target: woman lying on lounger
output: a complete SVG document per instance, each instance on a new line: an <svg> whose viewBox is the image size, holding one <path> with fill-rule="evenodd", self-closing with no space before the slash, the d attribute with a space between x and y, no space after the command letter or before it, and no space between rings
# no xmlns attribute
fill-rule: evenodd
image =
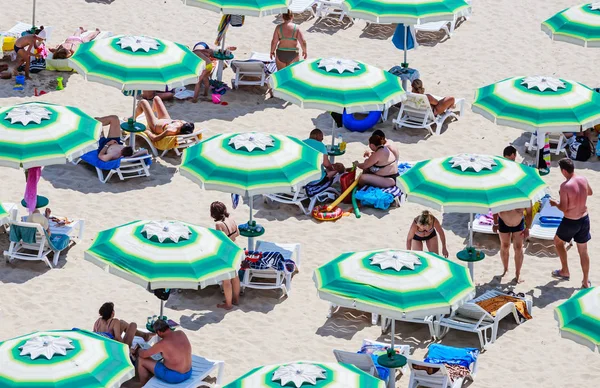
<svg viewBox="0 0 600 388"><path fill-rule="evenodd" d="M419 79L417 79L412 82L412 93L419 94L425 94L427 97L435 115L443 114L447 110L455 105L455 97L443 97L442 99L438 100L430 94L426 94L423 85L422 81Z"/></svg>
<svg viewBox="0 0 600 388"><path fill-rule="evenodd" d="M83 27L79 27L72 36L66 38L64 42L59 45L55 48L50 48L49 51L53 53L53 59L65 59L71 57L80 43L89 42L96 38L101 32L98 28L92 33L85 37L81 37L82 33L87 32Z"/></svg>
<svg viewBox="0 0 600 388"><path fill-rule="evenodd" d="M97 319L92 330L96 333L106 337L126 344L131 347L134 337L137 336L144 338L147 342L154 334L137 331L137 323L129 323L115 318L114 304L111 302L107 302L102 305L99 310L100 318Z"/></svg>
<svg viewBox="0 0 600 388"><path fill-rule="evenodd" d="M438 234L442 244L442 253L444 257L448 258L449 255L447 250L445 234L437 218L428 211L423 211L420 215L415 218L408 232L406 244L406 249L410 250L423 251L424 245L426 245L429 252L439 254Z"/></svg>
<svg viewBox="0 0 600 388"><path fill-rule="evenodd" d="M172 120L164 104L160 97L157 96L153 98L152 107L147 100L140 100L137 106L135 114L136 118L144 112L147 124L147 128L145 133L153 143L158 141L168 136L175 136L181 134L191 134L194 130L194 123L190 123L182 120Z"/></svg>
<svg viewBox="0 0 600 388"><path fill-rule="evenodd" d="M398 175L398 157L389 148L385 146L385 138L379 135L374 134L369 139L369 147L372 152L363 163L353 162L353 165L363 170L363 174L360 176L359 183L360 187L366 185L383 188L387 188L395 186Z"/></svg>

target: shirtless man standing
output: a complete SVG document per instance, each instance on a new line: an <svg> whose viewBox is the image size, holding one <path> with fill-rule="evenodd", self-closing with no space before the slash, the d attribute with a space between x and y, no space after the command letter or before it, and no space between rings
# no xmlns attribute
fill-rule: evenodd
<svg viewBox="0 0 600 388"><path fill-rule="evenodd" d="M520 208L512 210L500 212L493 215L494 220L493 229L494 233L499 233L501 244L500 254L503 266L503 272L502 277L504 277L508 271L509 263L509 258L511 239L513 244L515 265L515 281L522 284L521 270L524 258L523 247L523 242L529 235L529 229L531 225L531 215L532 213L531 208Z"/></svg>
<svg viewBox="0 0 600 388"><path fill-rule="evenodd" d="M162 339L148 350L141 350L137 347L135 352L139 356L137 368L142 387L148 382L152 375L156 376L157 378L170 384L178 384L190 378L192 374L192 356L191 345L187 337L183 331L172 331L165 320L157 320L153 326L154 331ZM159 362L154 361L151 357L158 353L162 354L163 360Z"/></svg>
<svg viewBox="0 0 600 388"><path fill-rule="evenodd" d="M98 158L103 161L106 162L133 155L133 149L122 145L120 122L117 116L111 115L112 116L96 117L96 120L100 121L103 126L109 126L108 137L101 137L99 141Z"/></svg>
<svg viewBox="0 0 600 388"><path fill-rule="evenodd" d="M583 275L582 284L582 288L587 288L591 287L591 283L588 278L590 265L587 247L587 242L591 239L590 230L590 222L586 205L587 197L592 195L593 192L586 178L575 174L573 161L567 158L564 158L559 161L559 166L563 175L567 179L560 185L560 202L550 198L550 204L556 207L565 214L557 230L554 240L555 246L560 258L561 264L561 269L552 272L552 276L564 280L570 280L570 275L567 258L567 252L564 246L565 242L569 242L573 239L576 242L581 264Z"/></svg>

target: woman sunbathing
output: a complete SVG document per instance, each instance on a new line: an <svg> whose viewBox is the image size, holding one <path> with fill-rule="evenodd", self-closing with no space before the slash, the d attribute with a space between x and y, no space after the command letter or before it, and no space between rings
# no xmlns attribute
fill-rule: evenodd
<svg viewBox="0 0 600 388"><path fill-rule="evenodd" d="M78 46L82 43L89 42L96 38L101 32L97 27L94 32L84 37L80 36L84 33L88 31L82 28L84 27L79 27L72 36L66 38L64 42L59 45L55 48L48 49L53 53L53 59L65 59L71 57L74 53Z"/></svg>
<svg viewBox="0 0 600 388"><path fill-rule="evenodd" d="M147 342L154 334L137 331L137 323L129 323L115 318L114 304L111 302L107 302L102 305L99 310L100 318L97 319L92 330L96 333L106 337L126 344L131 347L134 337L137 336L144 338Z"/></svg>
<svg viewBox="0 0 600 388"><path fill-rule="evenodd" d="M135 116L138 117L143 113L145 115L147 126L145 133L153 143L159 141L168 136L175 136L181 134L191 134L194 130L194 123L190 123L185 121L171 119L161 98L157 96L153 100L152 107L147 100L140 100L136 109Z"/></svg>
<svg viewBox="0 0 600 388"><path fill-rule="evenodd" d="M439 115L444 113L448 109L455 105L455 97L444 97L439 100L434 97L430 94L425 94L425 90L422 81L419 79L417 79L412 82L412 93L420 94L424 94L426 95L435 115Z"/></svg>
<svg viewBox="0 0 600 388"><path fill-rule="evenodd" d="M372 152L363 163L353 162L353 165L363 170L363 174L359 177L359 185L362 186L366 185L383 188L392 187L396 185L396 178L399 176L398 171L398 157L389 148L385 146L385 138L378 135L372 135L369 139L369 147Z"/></svg>
<svg viewBox="0 0 600 388"><path fill-rule="evenodd" d="M428 211L423 211L422 214L415 218L410 228L407 236L406 247L409 250L423 251L423 243L425 243L429 252L439 254L438 233L442 244L442 253L444 257L448 258L449 255L447 250L445 234L438 220Z"/></svg>

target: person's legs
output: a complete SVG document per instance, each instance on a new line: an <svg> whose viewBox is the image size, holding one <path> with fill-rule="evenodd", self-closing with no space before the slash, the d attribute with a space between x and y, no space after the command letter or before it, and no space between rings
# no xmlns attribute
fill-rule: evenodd
<svg viewBox="0 0 600 388"><path fill-rule="evenodd" d="M143 99L138 102L138 104L136 108L135 117L137 117L143 112L146 118L147 125L150 130L154 133L156 133L156 130L158 118L155 115L148 101Z"/></svg>
<svg viewBox="0 0 600 388"><path fill-rule="evenodd" d="M101 31L97 28L96 29L93 33L89 34L85 37L82 37L82 42L89 42L93 40L99 35Z"/></svg>
<svg viewBox="0 0 600 388"><path fill-rule="evenodd" d="M434 113L437 115L444 113L447 109L451 107L455 104L455 100L454 97L445 97L440 100L439 100L437 105L435 106Z"/></svg>
<svg viewBox="0 0 600 388"><path fill-rule="evenodd" d="M524 240L523 236L520 232L516 232L512 234L513 242L513 246L515 257L514 256L515 264L515 276L517 284L523 282L521 275L521 270L524 258L523 245Z"/></svg>
<svg viewBox="0 0 600 388"><path fill-rule="evenodd" d="M31 57L28 55L27 55L25 63L25 76L27 80L31 79L30 76L30 67Z"/></svg>
<svg viewBox="0 0 600 388"><path fill-rule="evenodd" d="M437 237L433 237L428 240L426 240L426 244L428 251L432 253L439 254L439 250L438 237L436 236Z"/></svg>
<svg viewBox="0 0 600 388"><path fill-rule="evenodd" d="M153 374L154 376L154 369L157 362L150 358L138 358L138 363L137 368L141 386L145 385L150 379Z"/></svg>
<svg viewBox="0 0 600 388"><path fill-rule="evenodd" d="M285 63L280 61L276 54L275 60L277 69L278 70L280 70L286 67L288 65Z"/></svg>
<svg viewBox="0 0 600 388"><path fill-rule="evenodd" d="M20 54L24 52L24 49L23 49L18 52L15 66L13 70L13 75L15 76L19 75L19 73L18 69L21 65L26 64L27 60L28 59L24 56Z"/></svg>
<svg viewBox="0 0 600 388"><path fill-rule="evenodd" d="M423 242L418 240L413 239L411 245L411 250L418 251L423 251Z"/></svg>
<svg viewBox="0 0 600 388"><path fill-rule="evenodd" d="M583 244L578 243L577 246L578 251L583 274L582 285L583 288L588 288L589 284L589 275L590 263L588 251L587 247L587 243L581 243Z"/></svg>
<svg viewBox="0 0 600 388"><path fill-rule="evenodd" d="M108 138L120 138L121 136L121 131L119 118L115 115L111 115L106 118L109 120L109 127Z"/></svg>
<svg viewBox="0 0 600 388"><path fill-rule="evenodd" d="M395 179L378 176L374 174L363 174L359 177L359 185L362 186L368 185L371 186L383 188L393 187L396 183Z"/></svg>
<svg viewBox="0 0 600 388"><path fill-rule="evenodd" d="M231 280L232 290L232 304L235 305L239 305L240 287L240 280L238 276L236 276Z"/></svg>
<svg viewBox="0 0 600 388"><path fill-rule="evenodd" d="M556 235L554 238L554 243L555 247L560 259L561 264L561 268L558 273L561 276L569 277L570 275L567 258L567 252L565 248L565 242Z"/></svg>
<svg viewBox="0 0 600 388"><path fill-rule="evenodd" d="M153 100L152 109L152 110L156 112L158 119L171 119L171 118L162 100L159 96L155 96Z"/></svg>
<svg viewBox="0 0 600 388"><path fill-rule="evenodd" d="M233 308L232 301L233 300L232 281L230 280L224 280L222 283L223 291L225 298L225 303L217 304L218 309L219 308L223 308L227 310L229 310ZM239 278L238 280L238 285L239 283Z"/></svg>
<svg viewBox="0 0 600 388"><path fill-rule="evenodd" d="M509 255L511 239L511 233L501 233L501 232L497 234L499 234L501 246L500 249L500 255L503 266L503 272L501 276L506 275L509 265Z"/></svg>
<svg viewBox="0 0 600 388"><path fill-rule="evenodd" d="M128 323L125 321L121 320L121 328L124 332L125 334L123 338L123 343L127 344L130 348L137 331L137 324L132 322L133 323Z"/></svg>

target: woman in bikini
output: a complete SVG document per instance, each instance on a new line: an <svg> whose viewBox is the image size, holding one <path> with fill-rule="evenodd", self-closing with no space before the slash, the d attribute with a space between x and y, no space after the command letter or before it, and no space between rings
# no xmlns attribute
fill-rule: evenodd
<svg viewBox="0 0 600 388"><path fill-rule="evenodd" d="M282 14L283 22L275 28L271 45L271 50L270 55L272 60L275 57L277 69L280 70L299 60L299 54L298 42L302 49L302 55L303 59L307 59L307 53L306 42L302 33L298 26L293 23L293 15L291 11L286 12L288 13Z"/></svg>
<svg viewBox="0 0 600 388"><path fill-rule="evenodd" d="M359 177L359 185L362 186L366 185L383 188L392 187L396 185L396 179L398 176L398 156L387 147L385 145L385 138L379 135L374 134L369 139L369 147L372 152L363 163L353 162L354 166L363 170L363 174Z"/></svg>
<svg viewBox="0 0 600 388"><path fill-rule="evenodd" d="M194 130L194 123L190 123L182 120L172 120L161 98L157 96L153 98L152 106L147 100L140 100L136 108L135 117L139 117L142 113L145 115L147 126L145 133L152 142L157 142L167 136L175 136L181 134L191 134Z"/></svg>
<svg viewBox="0 0 600 388"><path fill-rule="evenodd" d="M77 47L82 43L89 42L96 38L101 32L97 27L94 32L85 37L80 36L84 33L88 31L82 28L84 27L79 27L72 36L66 38L64 42L55 48L48 50L53 53L53 59L65 59L71 57L74 53Z"/></svg>
<svg viewBox="0 0 600 388"><path fill-rule="evenodd" d="M455 104L455 97L444 97L438 100L430 94L426 94L423 86L423 82L419 79L415 79L411 84L412 88L412 93L419 94L424 94L426 95L435 115L439 115L444 113L447 109L452 108Z"/></svg>
<svg viewBox="0 0 600 388"><path fill-rule="evenodd" d="M215 229L224 232L233 242L240 234L236 223L227 211L226 205L218 201L214 201L210 207L210 213L215 222ZM218 308L222 308L229 310L233 308L233 305L239 305L240 285L240 280L238 276L233 276L235 277L229 280L223 280L222 285L225 298L225 302L217 305Z"/></svg>
<svg viewBox="0 0 600 388"><path fill-rule="evenodd" d="M407 237L406 248L409 250L423 251L423 243L425 243L429 252L439 254L438 234L442 244L442 253L445 258L449 256L446 245L445 233L436 217L435 217L428 211L423 211L419 216L415 218L409 230Z"/></svg>
<svg viewBox="0 0 600 388"><path fill-rule="evenodd" d="M97 319L93 327L93 332L94 332L103 336L126 344L131 347L134 337L137 336L144 338L146 342L155 334L149 333L144 333L137 330L137 323L129 323L115 318L114 304L111 302L106 302L100 307L99 312L100 318Z"/></svg>

